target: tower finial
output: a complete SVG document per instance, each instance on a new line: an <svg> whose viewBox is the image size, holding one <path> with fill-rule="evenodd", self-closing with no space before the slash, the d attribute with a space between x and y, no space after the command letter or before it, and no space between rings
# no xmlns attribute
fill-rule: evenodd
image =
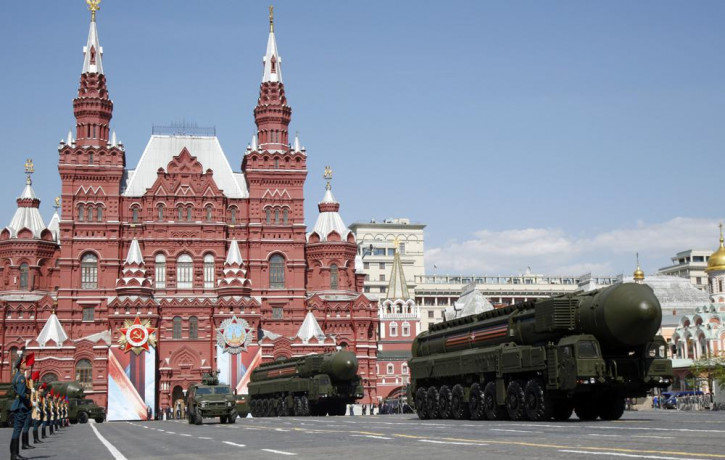
<svg viewBox="0 0 725 460"><path fill-rule="evenodd" d="M270 29L270 33L274 33L274 7L275 6L271 5L269 7L269 13Z"/></svg>
<svg viewBox="0 0 725 460"><path fill-rule="evenodd" d="M95 22L96 13L100 8L99 3L100 5L101 0L86 0L88 7L91 12L91 22Z"/></svg>
<svg viewBox="0 0 725 460"><path fill-rule="evenodd" d="M25 173L27 176L26 180L26 184L29 185L32 183L31 178L31 176L34 172L34 165L32 159L28 158L25 163Z"/></svg>
<svg viewBox="0 0 725 460"><path fill-rule="evenodd" d="M333 176L333 172L330 166L325 166L325 170L324 173L323 178L327 180L326 190L330 190L331 186L330 181L331 181Z"/></svg>
<svg viewBox="0 0 725 460"><path fill-rule="evenodd" d="M58 196L55 199L55 203L53 207L56 209L56 213L59 208L60 208L61 198L62 197Z"/></svg>
<svg viewBox="0 0 725 460"><path fill-rule="evenodd" d="M725 241L723 237L723 224L722 221L719 225L720 231L720 239L721 247Z"/></svg>

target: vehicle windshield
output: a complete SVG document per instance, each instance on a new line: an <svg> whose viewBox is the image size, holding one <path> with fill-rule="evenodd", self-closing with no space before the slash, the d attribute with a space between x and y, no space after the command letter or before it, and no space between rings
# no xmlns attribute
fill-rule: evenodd
<svg viewBox="0 0 725 460"><path fill-rule="evenodd" d="M212 394L212 388L200 387L196 389L196 394L199 395L207 395Z"/></svg>
<svg viewBox="0 0 725 460"><path fill-rule="evenodd" d="M93 401L91 400L80 400L82 401L78 401L78 405L89 405L93 404Z"/></svg>
<svg viewBox="0 0 725 460"><path fill-rule="evenodd" d="M578 343L577 353L579 358L595 358L599 357L596 344L592 341L583 341Z"/></svg>
<svg viewBox="0 0 725 460"><path fill-rule="evenodd" d="M230 392L230 388L226 386L218 386L220 387L216 387L214 391L215 394L229 394Z"/></svg>

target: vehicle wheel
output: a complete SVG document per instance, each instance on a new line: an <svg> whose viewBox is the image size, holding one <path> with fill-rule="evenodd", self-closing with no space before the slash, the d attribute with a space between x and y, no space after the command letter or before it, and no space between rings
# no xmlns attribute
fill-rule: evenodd
<svg viewBox="0 0 725 460"><path fill-rule="evenodd" d="M238 416L238 413L236 409L233 409L228 417L228 421L226 421L230 424L234 424L235 423Z"/></svg>
<svg viewBox="0 0 725 460"><path fill-rule="evenodd" d="M199 408L197 406L194 417L195 417L194 421L195 425L201 425L203 422L203 417L201 412Z"/></svg>
<svg viewBox="0 0 725 460"><path fill-rule="evenodd" d="M424 387L420 387L416 392L415 399L415 404L417 413L419 418L423 420L431 418L430 417L427 411L426 402L426 390Z"/></svg>
<svg viewBox="0 0 725 460"><path fill-rule="evenodd" d="M435 386L431 386L427 391L426 396L426 407L429 417L433 419L438 418L439 415L438 406L439 393Z"/></svg>
<svg viewBox="0 0 725 460"><path fill-rule="evenodd" d="M566 400L561 400L554 402L552 413L554 420L559 421L563 421L567 420L571 417L573 410L573 406L570 401Z"/></svg>
<svg viewBox="0 0 725 460"><path fill-rule="evenodd" d="M189 410L187 414L187 419L189 424L194 424L194 414L192 410Z"/></svg>
<svg viewBox="0 0 725 460"><path fill-rule="evenodd" d="M335 415L340 416L344 416L346 412L346 406L347 406L344 402L340 402L336 404L336 406Z"/></svg>
<svg viewBox="0 0 725 460"><path fill-rule="evenodd" d="M471 420L481 420L486 418L484 413L483 394L478 383L474 383L471 387L470 392L468 408L470 415Z"/></svg>
<svg viewBox="0 0 725 460"><path fill-rule="evenodd" d="M80 412L78 415L78 422L82 424L84 424L88 423L89 417L87 413L85 412Z"/></svg>
<svg viewBox="0 0 725 460"><path fill-rule="evenodd" d="M93 419L97 422L95 423L102 423L104 422L104 418L100 417Z"/></svg>
<svg viewBox="0 0 725 460"><path fill-rule="evenodd" d="M551 419L553 406L550 398L542 382L538 379L532 379L527 382L524 392L525 396L525 408L528 418L533 421L546 421Z"/></svg>
<svg viewBox="0 0 725 460"><path fill-rule="evenodd" d="M592 399L593 395L589 395L588 399L581 398L577 401L576 401L574 410L578 418L583 421L589 421L596 420L598 416L598 406L596 402Z"/></svg>
<svg viewBox="0 0 725 460"><path fill-rule="evenodd" d="M300 397L294 397L294 399L293 412L295 416L301 416L303 415L302 410L301 401Z"/></svg>
<svg viewBox="0 0 725 460"><path fill-rule="evenodd" d="M272 400L266 397L263 401L263 406L262 404L263 410L263 417L270 417L272 412Z"/></svg>
<svg viewBox="0 0 725 460"><path fill-rule="evenodd" d="M283 397L282 399L281 397L280 410L280 416L286 416L290 415L290 411L288 405L288 397Z"/></svg>
<svg viewBox="0 0 725 460"><path fill-rule="evenodd" d="M486 418L490 420L504 420L509 416L505 405L498 405L496 401L496 383L492 381L486 384L483 394L483 407Z"/></svg>
<svg viewBox="0 0 725 460"><path fill-rule="evenodd" d="M457 384L453 387L452 392L451 413L453 418L457 420L464 420L469 418L469 414L468 405L465 401L465 393L463 387L459 384Z"/></svg>
<svg viewBox="0 0 725 460"><path fill-rule="evenodd" d="M309 402L307 397L303 395L303 396L300 397L300 403L302 410L302 415L304 416L308 416L310 415L310 411Z"/></svg>
<svg viewBox="0 0 725 460"><path fill-rule="evenodd" d="M450 389L446 384L440 387L438 398L438 414L439 418L444 419L451 418L452 414L452 393Z"/></svg>
<svg viewBox="0 0 725 460"><path fill-rule="evenodd" d="M523 381L519 380L513 380L508 384L506 399L506 408L510 419L515 421L526 420L527 416L525 409L525 397L523 387Z"/></svg>
<svg viewBox="0 0 725 460"><path fill-rule="evenodd" d="M226 416L220 416L220 423L223 424L227 424L228 420L228 417Z"/></svg>
<svg viewBox="0 0 725 460"><path fill-rule="evenodd" d="M625 398L614 394L613 394L599 399L599 415L602 420L617 420L621 418L625 409Z"/></svg>

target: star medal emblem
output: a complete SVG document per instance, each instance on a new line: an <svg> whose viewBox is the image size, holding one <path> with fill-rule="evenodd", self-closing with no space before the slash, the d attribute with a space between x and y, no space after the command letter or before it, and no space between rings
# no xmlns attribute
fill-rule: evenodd
<svg viewBox="0 0 725 460"><path fill-rule="evenodd" d="M119 339L120 348L125 352L131 350L137 355L144 351L149 351L149 346L155 346L156 342L156 328L150 327L150 320L142 320L137 316L134 321L126 320L123 327L119 329L121 335Z"/></svg>
<svg viewBox="0 0 725 460"><path fill-rule="evenodd" d="M235 315L231 318L224 320L216 330L217 334L217 343L226 353L236 354L246 350L251 340L251 329L245 319L237 319Z"/></svg>

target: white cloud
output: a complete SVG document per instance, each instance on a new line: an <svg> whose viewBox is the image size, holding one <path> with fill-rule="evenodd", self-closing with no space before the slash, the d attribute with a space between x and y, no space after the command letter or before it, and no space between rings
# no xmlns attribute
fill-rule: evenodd
<svg viewBox="0 0 725 460"><path fill-rule="evenodd" d="M670 258L678 252L690 249L716 250L718 242L717 227L719 220L678 217L665 222L649 224L639 221L632 227L609 230L583 237L576 237L559 228L533 228L498 231L480 230L474 233L471 239L463 241L451 240L441 247L428 249L425 255L427 271L432 272L433 264L437 265L437 273L522 274L529 266L534 273L548 274L577 275L588 272L599 275L609 275L632 272L635 267L635 253L640 252L640 260L645 272L654 273L658 268L670 265Z"/></svg>

